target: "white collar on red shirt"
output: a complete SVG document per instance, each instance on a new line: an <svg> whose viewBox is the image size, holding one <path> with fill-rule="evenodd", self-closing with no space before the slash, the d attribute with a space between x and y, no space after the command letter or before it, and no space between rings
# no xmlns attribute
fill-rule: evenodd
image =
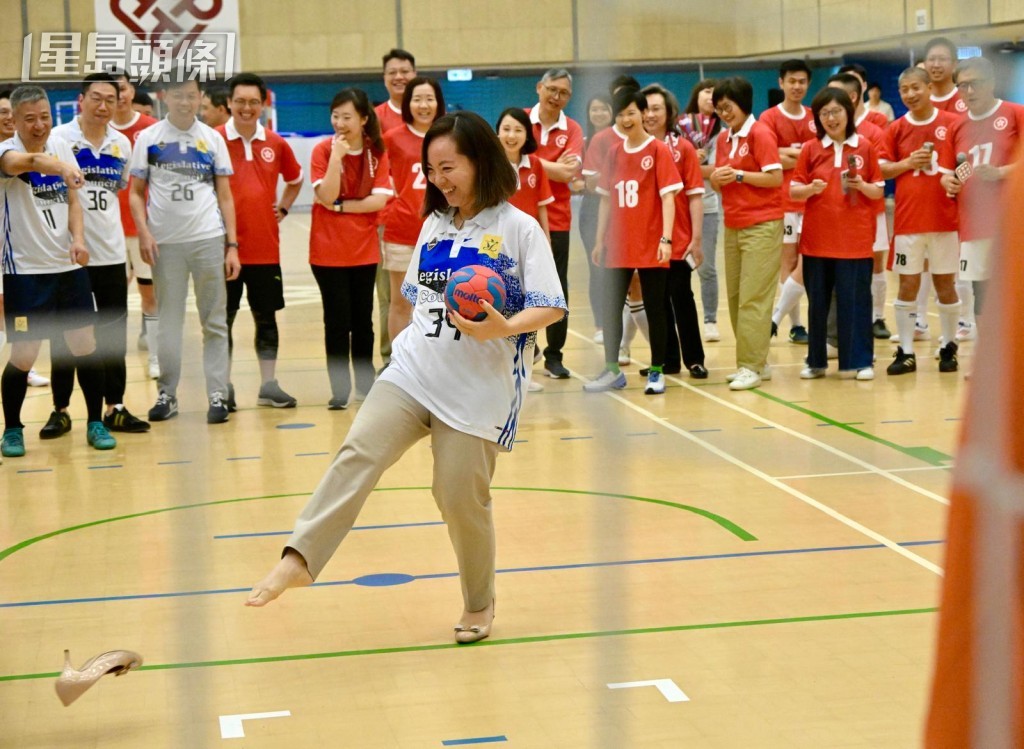
<svg viewBox="0 0 1024 749"><path fill-rule="evenodd" d="M796 121L803 121L807 115L807 109L801 105L801 113L797 115L790 114L784 107L782 103L775 106L781 114L790 119Z"/></svg>
<svg viewBox="0 0 1024 749"><path fill-rule="evenodd" d="M232 116L225 125L225 132L228 140L234 140L240 138L246 140L237 129L234 123L234 119ZM257 122L255 132L251 140L266 140L266 133L265 128L262 123Z"/></svg>
<svg viewBox="0 0 1024 749"><path fill-rule="evenodd" d="M751 113L741 127L739 131L735 132L730 129L727 136L729 140L735 140L739 138L747 137L751 128L757 121Z"/></svg>
<svg viewBox="0 0 1024 749"><path fill-rule="evenodd" d="M401 116L402 112L401 107L396 107L389 97L386 103L391 111L400 116Z"/></svg>
<svg viewBox="0 0 1024 749"><path fill-rule="evenodd" d="M855 126L860 126L867 118L870 111L866 106L864 110L860 117L855 118Z"/></svg>
<svg viewBox="0 0 1024 749"><path fill-rule="evenodd" d="M426 133L422 133L418 131L410 124L404 123L409 131L416 136L422 139L425 138Z"/></svg>
<svg viewBox="0 0 1024 749"><path fill-rule="evenodd" d="M530 110L530 120L532 124L541 124L542 130L548 132L552 130L561 129L568 130L567 118L564 112L560 110L558 120L549 128L545 128L541 121L539 112L540 106L539 103Z"/></svg>
<svg viewBox="0 0 1024 749"><path fill-rule="evenodd" d="M957 92L957 88L955 87L947 94L942 96L938 96L932 93L930 96L931 101L936 102L944 102L948 101L955 96Z"/></svg>
<svg viewBox="0 0 1024 749"><path fill-rule="evenodd" d="M625 152L631 154L640 152L650 144L654 140L654 136L648 135L646 139L638 146L634 148L630 148L627 142L624 140L622 146Z"/></svg>
<svg viewBox="0 0 1024 749"><path fill-rule="evenodd" d="M996 99L996 102L992 109L982 115L976 116L968 111L967 116L973 121L982 121L994 115L999 108L1003 105L1003 100Z"/></svg>
<svg viewBox="0 0 1024 749"><path fill-rule="evenodd" d="M521 154L520 161L516 164L512 164L518 169L530 169L530 160L528 154Z"/></svg>
<svg viewBox="0 0 1024 749"><path fill-rule="evenodd" d="M907 112L905 116L906 120L911 124L917 126L923 126L931 124L938 117L939 109L934 107L933 113L927 120L921 121L914 118L911 112Z"/></svg>
<svg viewBox="0 0 1024 749"><path fill-rule="evenodd" d="M118 130L122 130L129 129L137 123L141 115L141 112L135 111L131 119L126 124L116 124L111 118L110 125Z"/></svg>
<svg viewBox="0 0 1024 749"><path fill-rule="evenodd" d="M851 148L857 148L859 144L859 135L855 133L840 144L833 141L827 134L822 138L821 143L824 148L833 147L835 155L834 160L834 166L839 167L843 166L843 148L848 145Z"/></svg>

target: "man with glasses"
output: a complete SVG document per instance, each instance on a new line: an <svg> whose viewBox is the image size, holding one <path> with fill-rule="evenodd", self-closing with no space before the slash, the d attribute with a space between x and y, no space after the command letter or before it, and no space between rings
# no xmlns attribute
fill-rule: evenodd
<svg viewBox="0 0 1024 749"><path fill-rule="evenodd" d="M284 308L284 301L278 224L286 217L301 188L303 172L286 140L264 127L260 120L267 91L263 78L251 73L242 73L229 80L229 98L232 117L216 130L225 138L233 169L230 181L236 212L241 270L238 279L227 281L227 315L229 355L233 349L232 326L239 309L244 285L255 328L255 347L262 378L256 405L283 408L296 407L296 399L281 389L275 377L279 340L276 311ZM236 409L233 386L229 382L227 401L229 412ZM286 183L281 200L277 201L277 185L282 177Z"/></svg>
<svg viewBox="0 0 1024 749"><path fill-rule="evenodd" d="M538 104L528 111L538 146L535 155L539 158L550 181L555 201L547 207L552 250L564 298L568 301L568 284L567 280L571 219L570 191L569 184L577 175L581 167L584 144L583 132L579 124L565 115L564 110L572 95L572 76L566 69L549 69L537 84ZM565 317L546 328L547 345L543 352L545 372L552 379L569 379L570 373L563 363L563 348L567 337L568 321Z"/></svg>
<svg viewBox="0 0 1024 749"><path fill-rule="evenodd" d="M946 37L938 37L929 41L925 46L924 66L930 80L931 100L936 108L961 116L966 113L967 107L954 83L954 74L958 57L957 46Z"/></svg>

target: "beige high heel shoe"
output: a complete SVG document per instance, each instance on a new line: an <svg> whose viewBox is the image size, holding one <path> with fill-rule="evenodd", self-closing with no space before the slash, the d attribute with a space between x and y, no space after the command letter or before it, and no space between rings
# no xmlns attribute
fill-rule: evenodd
<svg viewBox="0 0 1024 749"><path fill-rule="evenodd" d="M103 676L111 673L120 676L141 666L143 662L142 656L132 651L120 650L106 652L91 659L84 664L81 669L76 670L71 663L69 651L64 651L65 660L63 671L56 681L55 686L57 695L65 707L70 705Z"/></svg>
<svg viewBox="0 0 1024 749"><path fill-rule="evenodd" d="M485 625L479 625L465 626L460 623L454 626L455 636L455 641L459 644L469 644L487 638L490 634L496 611L496 602L492 600L491 609L491 620Z"/></svg>

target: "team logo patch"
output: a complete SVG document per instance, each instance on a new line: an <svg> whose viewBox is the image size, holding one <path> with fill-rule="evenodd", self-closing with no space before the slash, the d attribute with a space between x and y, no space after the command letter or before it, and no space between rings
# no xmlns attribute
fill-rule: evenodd
<svg viewBox="0 0 1024 749"><path fill-rule="evenodd" d="M123 158L120 147L116 144L111 145L111 154L115 159L119 159Z"/></svg>
<svg viewBox="0 0 1024 749"><path fill-rule="evenodd" d="M375 174L379 166L379 159L375 155L371 153L369 157L369 161L371 172L371 174Z"/></svg>
<svg viewBox="0 0 1024 749"><path fill-rule="evenodd" d="M530 188L536 188L537 184L537 178L535 174L530 174L527 180L527 182Z"/></svg>
<svg viewBox="0 0 1024 749"><path fill-rule="evenodd" d="M482 238L479 251L492 259L496 259L502 247L502 237L495 235L486 235Z"/></svg>
<svg viewBox="0 0 1024 749"><path fill-rule="evenodd" d="M749 147L747 143L743 143L740 147L737 154L741 157L746 157L749 153Z"/></svg>
<svg viewBox="0 0 1024 749"><path fill-rule="evenodd" d="M814 120L812 119L808 121L808 124L809 130L812 134L817 132L816 128L816 124Z"/></svg>
<svg viewBox="0 0 1024 749"><path fill-rule="evenodd" d="M209 149L208 145L206 144L205 140L199 139L196 142L196 150L200 153L207 153Z"/></svg>
<svg viewBox="0 0 1024 749"><path fill-rule="evenodd" d="M996 118L993 124L994 129L1001 131L1005 129L1008 125L1008 120L1005 116L1001 116Z"/></svg>
<svg viewBox="0 0 1024 749"><path fill-rule="evenodd" d="M938 126L935 130L935 137L939 140L943 141L946 140L947 132L946 126Z"/></svg>
<svg viewBox="0 0 1024 749"><path fill-rule="evenodd" d="M567 144L568 140L568 136L563 134L556 137L555 142L557 147L564 148Z"/></svg>
<svg viewBox="0 0 1024 749"><path fill-rule="evenodd" d="M671 149L672 154L673 156L673 160L678 163L681 160L682 156L680 151L675 149Z"/></svg>
<svg viewBox="0 0 1024 749"><path fill-rule="evenodd" d="M646 171L651 169L654 165L654 161L653 156L649 155L643 157L640 163L641 168Z"/></svg>
<svg viewBox="0 0 1024 749"><path fill-rule="evenodd" d="M956 110L960 112L964 112L967 111L967 104L962 100L957 100L954 106Z"/></svg>
<svg viewBox="0 0 1024 749"><path fill-rule="evenodd" d="M15 332L28 332L28 318L24 316L15 317Z"/></svg>
<svg viewBox="0 0 1024 749"><path fill-rule="evenodd" d="M270 147L263 147L260 151L260 155L263 160L268 163L272 163L275 158L275 154L274 150Z"/></svg>
<svg viewBox="0 0 1024 749"><path fill-rule="evenodd" d="M854 155L854 160L858 171L863 169L865 165L864 159L861 155L857 154L858 155Z"/></svg>

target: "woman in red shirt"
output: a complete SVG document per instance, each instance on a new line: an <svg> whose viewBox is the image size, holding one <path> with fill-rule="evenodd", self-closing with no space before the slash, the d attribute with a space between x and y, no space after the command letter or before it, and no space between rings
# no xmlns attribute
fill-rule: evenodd
<svg viewBox="0 0 1024 749"><path fill-rule="evenodd" d="M332 394L327 408L334 410L347 408L352 384L349 367L353 364L357 394L365 396L374 382L372 312L376 270L380 257L377 229L377 215L391 194L388 160L376 115L365 93L358 88L347 88L337 93L331 103L331 124L336 134L315 145L311 158L311 177L316 200L312 210L310 241L310 263L322 297L327 365Z"/></svg>
<svg viewBox="0 0 1024 749"><path fill-rule="evenodd" d="M811 102L817 139L808 142L801 151L793 175L789 194L793 200L806 201L800 246L809 305L809 343L807 366L800 374L803 379L823 377L827 368L826 339L828 313L834 290L836 301L840 377L873 380L872 292L873 250L876 222L873 201L883 196L884 184L875 149L869 141L856 133L854 106L844 89L830 87L819 92Z"/></svg>
<svg viewBox="0 0 1024 749"><path fill-rule="evenodd" d="M509 202L537 220L546 235L550 238L546 206L554 201L550 183L539 159L530 155L536 151L537 143L528 116L522 108L511 107L502 112L497 121L495 128L499 139L510 162L517 171L519 182L517 192L510 198Z"/></svg>

